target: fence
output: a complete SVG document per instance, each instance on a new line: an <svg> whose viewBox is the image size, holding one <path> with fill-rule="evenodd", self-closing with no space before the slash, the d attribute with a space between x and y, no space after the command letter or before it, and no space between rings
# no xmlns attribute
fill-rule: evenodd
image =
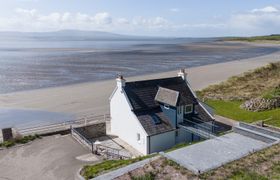
<svg viewBox="0 0 280 180"><path fill-rule="evenodd" d="M184 119L184 122L179 125L181 127L186 130L199 136L203 138L209 139L207 138L213 138L217 136L213 133L213 128L216 126L212 124L212 123L200 121L199 119L193 119L192 121L187 119ZM198 122L194 122L194 120L196 121Z"/></svg>
<svg viewBox="0 0 280 180"><path fill-rule="evenodd" d="M104 115L86 115L80 118L73 120L66 121L61 123L57 123L45 125L38 126L34 127L26 128L22 128L18 129L18 132L23 135L37 134L41 135L46 134L58 132L70 130L72 126L73 127L81 127L97 123L101 122L105 122L110 119L109 113Z"/></svg>
<svg viewBox="0 0 280 180"><path fill-rule="evenodd" d="M121 151L118 149L116 149L102 145L96 145L96 153L104 156L108 159L130 159L130 156L126 155Z"/></svg>
<svg viewBox="0 0 280 180"><path fill-rule="evenodd" d="M85 145L87 147L93 152L94 148L93 146L93 142L90 141L82 135L76 130L74 129L76 128L71 127L71 134L73 138L77 140L80 144Z"/></svg>
<svg viewBox="0 0 280 180"><path fill-rule="evenodd" d="M82 134L74 128L71 128L71 133L73 138L75 139L81 144L90 149L93 154L97 154L103 156L108 159L129 159L130 157L118 149L113 148L99 144L94 144L94 142L89 139L88 139Z"/></svg>

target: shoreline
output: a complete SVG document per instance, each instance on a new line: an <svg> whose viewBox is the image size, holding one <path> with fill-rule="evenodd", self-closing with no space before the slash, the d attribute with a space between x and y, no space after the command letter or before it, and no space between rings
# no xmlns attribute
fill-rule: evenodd
<svg viewBox="0 0 280 180"><path fill-rule="evenodd" d="M4 94L0 94L0 107L7 108L40 110L52 112L57 112L73 114L79 117L88 114L100 115L102 114L109 113L109 98L115 87L115 79L107 80L75 84L63 86L16 92ZM215 84L225 80L234 75L238 75L242 73L265 65L271 62L275 62L280 61L280 51L279 51L266 55L252 58L221 63L201 66L189 68L187 69L189 82L194 90L198 90L206 87L212 84ZM178 71L168 71L166 72L149 74L124 78L129 81L152 79L176 76Z"/></svg>

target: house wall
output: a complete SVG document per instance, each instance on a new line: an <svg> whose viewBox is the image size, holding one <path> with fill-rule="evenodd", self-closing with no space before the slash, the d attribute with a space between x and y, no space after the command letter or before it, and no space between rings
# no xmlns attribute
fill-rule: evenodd
<svg viewBox="0 0 280 180"><path fill-rule="evenodd" d="M160 106L165 115L166 115L171 122L170 122L174 128L177 126L176 124L176 120L177 116L176 118L177 112L175 107L173 107L169 106L169 109L165 108L163 104L160 105Z"/></svg>
<svg viewBox="0 0 280 180"><path fill-rule="evenodd" d="M129 144L141 153L145 155L147 154L147 138L146 140L147 135L142 126L135 115L131 110L131 108L128 100L124 91L123 92L121 88L118 88L111 97L110 102L111 127L111 134L117 135L120 139L124 140L125 142ZM141 138L140 141L137 141L137 133L139 133Z"/></svg>
<svg viewBox="0 0 280 180"><path fill-rule="evenodd" d="M178 106L177 109L177 123L182 123L184 118L184 106ZM180 108L180 112L179 110Z"/></svg>
<svg viewBox="0 0 280 180"><path fill-rule="evenodd" d="M150 148L150 153L158 152L166 150L172 147L176 144L175 137L175 131L170 131L168 132L152 136L150 136L150 144L149 142Z"/></svg>

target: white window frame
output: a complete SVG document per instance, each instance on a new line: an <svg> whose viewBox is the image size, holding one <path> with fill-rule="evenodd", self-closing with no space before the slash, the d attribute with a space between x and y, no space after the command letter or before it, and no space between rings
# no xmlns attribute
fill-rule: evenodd
<svg viewBox="0 0 280 180"><path fill-rule="evenodd" d="M185 114L189 114L193 112L193 105L192 104L190 105L186 105L184 108L184 112ZM186 109L189 107L191 107L191 110L190 111L186 111Z"/></svg>
<svg viewBox="0 0 280 180"><path fill-rule="evenodd" d="M166 109L170 109L170 106L166 104L164 104L164 108Z"/></svg>

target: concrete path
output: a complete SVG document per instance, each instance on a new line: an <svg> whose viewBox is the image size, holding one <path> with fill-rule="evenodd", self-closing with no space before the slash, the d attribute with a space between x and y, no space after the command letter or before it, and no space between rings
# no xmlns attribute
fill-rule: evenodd
<svg viewBox="0 0 280 180"><path fill-rule="evenodd" d="M159 156L155 156L155 157L150 158L140 161L118 169L107 173L99 176L93 179L96 180L110 180L116 178L120 176L136 169L144 166L150 162L155 160L160 157Z"/></svg>
<svg viewBox="0 0 280 180"><path fill-rule="evenodd" d="M181 165L197 174L216 168L231 161L238 159L250 153L264 148L270 145L266 143L234 132L209 140L190 146L173 151L165 154L166 157L175 161Z"/></svg>

